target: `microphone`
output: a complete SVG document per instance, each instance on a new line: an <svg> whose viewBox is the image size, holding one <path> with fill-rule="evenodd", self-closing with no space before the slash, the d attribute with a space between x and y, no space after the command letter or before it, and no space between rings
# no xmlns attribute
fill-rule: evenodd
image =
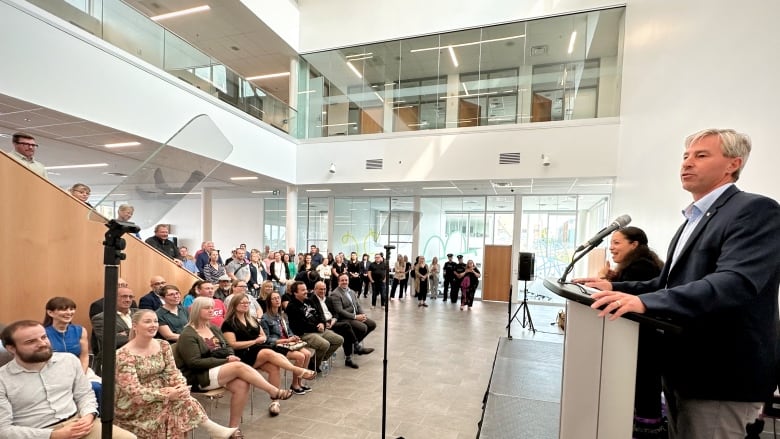
<svg viewBox="0 0 780 439"><path fill-rule="evenodd" d="M590 239L578 247L575 251L575 253L581 251L590 246L595 246L599 244L604 238L613 232L628 225L631 221L631 217L628 215L622 215L617 218L608 226L604 228L600 231L594 236Z"/></svg>

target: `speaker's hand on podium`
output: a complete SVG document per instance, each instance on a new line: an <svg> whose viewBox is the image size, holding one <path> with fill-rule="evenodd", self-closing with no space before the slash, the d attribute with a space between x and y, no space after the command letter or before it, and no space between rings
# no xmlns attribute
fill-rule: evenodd
<svg viewBox="0 0 780 439"><path fill-rule="evenodd" d="M601 278L591 277L593 278L580 278L572 279L572 283L583 284L588 287L597 289L602 290L611 290L612 286L611 282L605 280Z"/></svg>
<svg viewBox="0 0 780 439"><path fill-rule="evenodd" d="M590 307L594 309L601 309L598 315L600 317L608 316L609 320L615 320L627 312L642 313L646 313L646 307L641 301L638 296L614 291L601 291L590 295L596 300Z"/></svg>

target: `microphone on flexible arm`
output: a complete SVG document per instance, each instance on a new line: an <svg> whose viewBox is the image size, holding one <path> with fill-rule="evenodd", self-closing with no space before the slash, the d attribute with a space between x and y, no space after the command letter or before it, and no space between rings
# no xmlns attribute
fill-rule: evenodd
<svg viewBox="0 0 780 439"><path fill-rule="evenodd" d="M575 252L581 251L590 246L594 247L600 244L603 239L615 231L628 225L631 221L631 216L624 214L615 219L611 224L600 231L590 239L578 247Z"/></svg>
<svg viewBox="0 0 780 439"><path fill-rule="evenodd" d="M566 283L566 278L572 271L575 263L601 243L605 237L617 230L621 229L631 222L631 216L624 214L615 219L610 225L604 228L591 238L576 249L571 262L566 268L558 283Z"/></svg>

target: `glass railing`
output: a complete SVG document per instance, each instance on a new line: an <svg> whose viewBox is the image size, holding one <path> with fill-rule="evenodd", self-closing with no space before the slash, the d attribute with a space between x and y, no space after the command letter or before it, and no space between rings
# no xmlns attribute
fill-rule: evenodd
<svg viewBox="0 0 780 439"><path fill-rule="evenodd" d="M132 55L160 68L195 87L295 137L297 112L281 100L251 83L217 60L209 56L120 0L27 0L35 5L108 42Z"/></svg>
<svg viewBox="0 0 780 439"><path fill-rule="evenodd" d="M568 15L370 44L301 55L298 90L298 128L300 137L322 137L572 120L619 116L622 48L622 31L625 8L615 8Z"/></svg>

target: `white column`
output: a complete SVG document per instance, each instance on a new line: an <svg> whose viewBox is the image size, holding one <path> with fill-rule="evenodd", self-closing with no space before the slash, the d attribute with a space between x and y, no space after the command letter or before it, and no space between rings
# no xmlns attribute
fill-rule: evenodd
<svg viewBox="0 0 780 439"><path fill-rule="evenodd" d="M299 252L302 251L297 248L297 225L298 203L298 193L297 186L292 185L288 185L286 191L287 195L286 214L286 243L288 248L294 248Z"/></svg>
<svg viewBox="0 0 780 439"><path fill-rule="evenodd" d="M447 93L448 99L443 99L446 103L446 128L453 128L458 126L458 107L459 99L454 97L460 94L460 79L458 74L449 74L447 77Z"/></svg>
<svg viewBox="0 0 780 439"><path fill-rule="evenodd" d="M212 235L213 225L213 189L207 188L203 188L201 198L201 231L202 241L212 241L213 239Z"/></svg>
<svg viewBox="0 0 780 439"><path fill-rule="evenodd" d="M329 252L336 254L338 250L335 246L336 243L334 239L335 205L335 198L331 196L332 197L328 197L328 205L327 228L327 233L326 237L327 241L327 248Z"/></svg>

